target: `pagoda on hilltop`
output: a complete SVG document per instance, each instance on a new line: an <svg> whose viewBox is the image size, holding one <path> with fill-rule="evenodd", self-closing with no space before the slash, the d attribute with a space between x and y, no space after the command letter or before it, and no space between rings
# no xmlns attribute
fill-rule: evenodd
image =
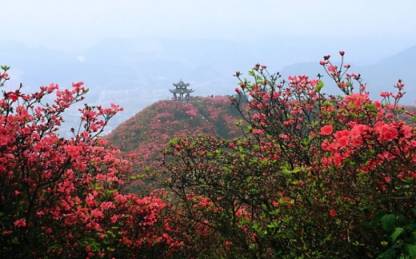
<svg viewBox="0 0 416 259"><path fill-rule="evenodd" d="M190 100L190 94L195 91L194 90L188 87L191 85L188 83L184 83L181 79L178 83L174 83L173 86L176 88L174 89L170 89L170 91L173 95L173 99L177 101L186 102Z"/></svg>

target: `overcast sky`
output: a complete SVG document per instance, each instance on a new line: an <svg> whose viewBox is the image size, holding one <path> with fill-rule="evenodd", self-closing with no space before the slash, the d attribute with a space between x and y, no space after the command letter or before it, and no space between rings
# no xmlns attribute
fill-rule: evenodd
<svg viewBox="0 0 416 259"><path fill-rule="evenodd" d="M2 24L1 28L2 34L0 41L8 40L21 42L34 46L44 46L56 49L75 50L89 47L104 39L113 38L124 38L151 39L155 38L210 39L252 40L254 39L286 37L298 37L324 40L329 39L379 42L397 49L416 44L416 0L345 0L220 0L96 0L0 0L0 7Z"/></svg>

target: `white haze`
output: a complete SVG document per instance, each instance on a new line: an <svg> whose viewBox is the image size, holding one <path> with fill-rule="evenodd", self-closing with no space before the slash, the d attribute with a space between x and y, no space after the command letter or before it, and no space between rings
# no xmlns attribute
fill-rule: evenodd
<svg viewBox="0 0 416 259"><path fill-rule="evenodd" d="M254 1L240 0L147 0L0 0L1 23L0 52L0 62L12 66L15 83L22 81L30 88L56 81L66 87L73 81L83 80L91 88L89 102L106 104L114 102L124 106L126 111L117 118L112 126L127 118L145 106L159 99L169 98L168 90L173 82L182 79L191 83L198 95L232 94L235 84L232 74L237 70L245 71L258 62L266 64L274 71L280 70L307 73L315 72L316 67L297 64L308 62L318 62L321 56L342 49L346 50L348 61L369 74L368 80L378 91L390 87L398 76L410 84L406 103L413 103L416 99L416 62L416 16L416 0L365 0L336 1L332 0L258 0ZM376 80L377 75L383 75L383 81Z"/></svg>

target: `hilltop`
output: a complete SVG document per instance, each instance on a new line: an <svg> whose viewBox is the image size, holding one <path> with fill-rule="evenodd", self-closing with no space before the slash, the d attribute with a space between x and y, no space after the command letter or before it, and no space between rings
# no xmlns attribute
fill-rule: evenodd
<svg viewBox="0 0 416 259"><path fill-rule="evenodd" d="M138 172L142 172L146 171L146 179L154 170L150 170L158 167L162 158L164 148L172 138L182 136L203 134L222 138L229 139L239 136L241 132L240 128L235 125L240 118L239 112L232 106L228 97L224 96L214 96L210 97L194 97L187 103L168 100L159 101L147 107L117 127L106 137L111 144L118 148L133 161Z"/></svg>
<svg viewBox="0 0 416 259"><path fill-rule="evenodd" d="M228 98L224 96L216 96L214 97L194 97L188 102L180 102L168 100L159 101L147 107L114 129L107 137L110 142L124 152L128 152L137 151L147 144L165 144L173 137L178 136L204 134L213 135L227 139L238 136L239 130L235 124L236 120L240 119L238 111L232 105Z"/></svg>

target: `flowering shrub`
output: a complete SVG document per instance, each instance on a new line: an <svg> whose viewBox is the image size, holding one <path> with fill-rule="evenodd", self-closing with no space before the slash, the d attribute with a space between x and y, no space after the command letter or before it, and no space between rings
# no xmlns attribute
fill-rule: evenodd
<svg viewBox="0 0 416 259"><path fill-rule="evenodd" d="M5 83L9 78L7 65L0 68L0 84L2 96L0 100L0 258L60 257L157 258L165 257L250 258L306 258L411 258L416 257L416 136L414 111L398 104L404 93L404 83L398 80L396 93L382 92L380 100L371 100L360 75L349 72L350 66L344 63L344 52L340 52L341 64L335 66L327 55L319 62L343 94L338 96L327 95L322 77L311 79L305 76L294 76L284 80L277 74L269 74L265 66L257 65L249 72L249 79L236 72L239 83L236 96L231 100L244 121L245 132L243 136L237 134L237 128L228 124L235 116L226 106L230 101L223 98L200 98L186 104L161 101L155 113L145 113L150 125L138 125L134 120L124 124L137 129L126 134L113 133L111 137L120 143L129 156L137 158L143 151L144 157L134 160L139 168L147 161L164 157L162 170L167 178L169 191L155 191L144 197L121 191L128 178L135 174L133 165L100 136L107 123L120 109L116 104L109 108L85 106L81 110L81 123L70 138L62 138L57 133L63 120L62 113L74 103L82 100L87 90L82 82L74 83L71 89L62 90L55 84L44 86L34 93L24 93L21 85L13 90L6 90ZM52 103L46 103L45 98L53 93L57 96ZM135 137L146 141L139 146L130 142ZM171 139L172 132L180 128L179 137ZM169 140L169 146L163 154L159 152ZM196 135L192 135L191 128L199 125ZM177 118L182 118L187 127L179 124ZM201 136L199 132L218 136Z"/></svg>
<svg viewBox="0 0 416 259"><path fill-rule="evenodd" d="M166 152L165 171L171 176L169 185L178 200L176 208L188 222L189 230L199 237L189 241L193 247L200 247L208 243L197 243L201 240L210 240L211 249L203 253L210 256L281 257L349 258L368 257L393 258L402 256L415 257L416 253L415 219L416 215L416 134L413 122L415 115L400 106L399 102L404 93L404 83L399 80L396 85L397 93L383 92L380 100L371 100L364 83L359 74L349 72L350 66L344 63L344 52L340 51L341 63L335 66L327 55L319 62L344 95L330 96L324 92L325 85L321 78L311 79L306 76L293 76L284 81L279 74L269 74L265 66L257 65L249 72L250 80L236 73L240 86L236 90L238 96L233 101L248 125L246 136L229 141L208 137L186 138L173 140ZM196 226L202 221L209 231L199 232Z"/></svg>
<svg viewBox="0 0 416 259"><path fill-rule="evenodd" d="M73 137L65 139L56 134L63 120L62 113L73 104L83 99L87 90L82 82L74 83L71 89L60 90L56 83L41 87L39 91L32 93L23 93L21 84L16 90L7 90L4 83L9 79L7 66L3 66L0 75L0 84L2 97L0 101L0 258L63 257L150 257L167 255L179 247L180 243L170 236L170 227L164 216L167 204L155 196L140 197L132 194L124 194L119 191L125 174L130 172L131 165L120 157L118 150L111 148L99 136L108 121L121 109L114 104L109 108L85 106L81 111L81 122L78 129L72 129ZM56 97L53 103L45 103L44 98L54 93Z"/></svg>

